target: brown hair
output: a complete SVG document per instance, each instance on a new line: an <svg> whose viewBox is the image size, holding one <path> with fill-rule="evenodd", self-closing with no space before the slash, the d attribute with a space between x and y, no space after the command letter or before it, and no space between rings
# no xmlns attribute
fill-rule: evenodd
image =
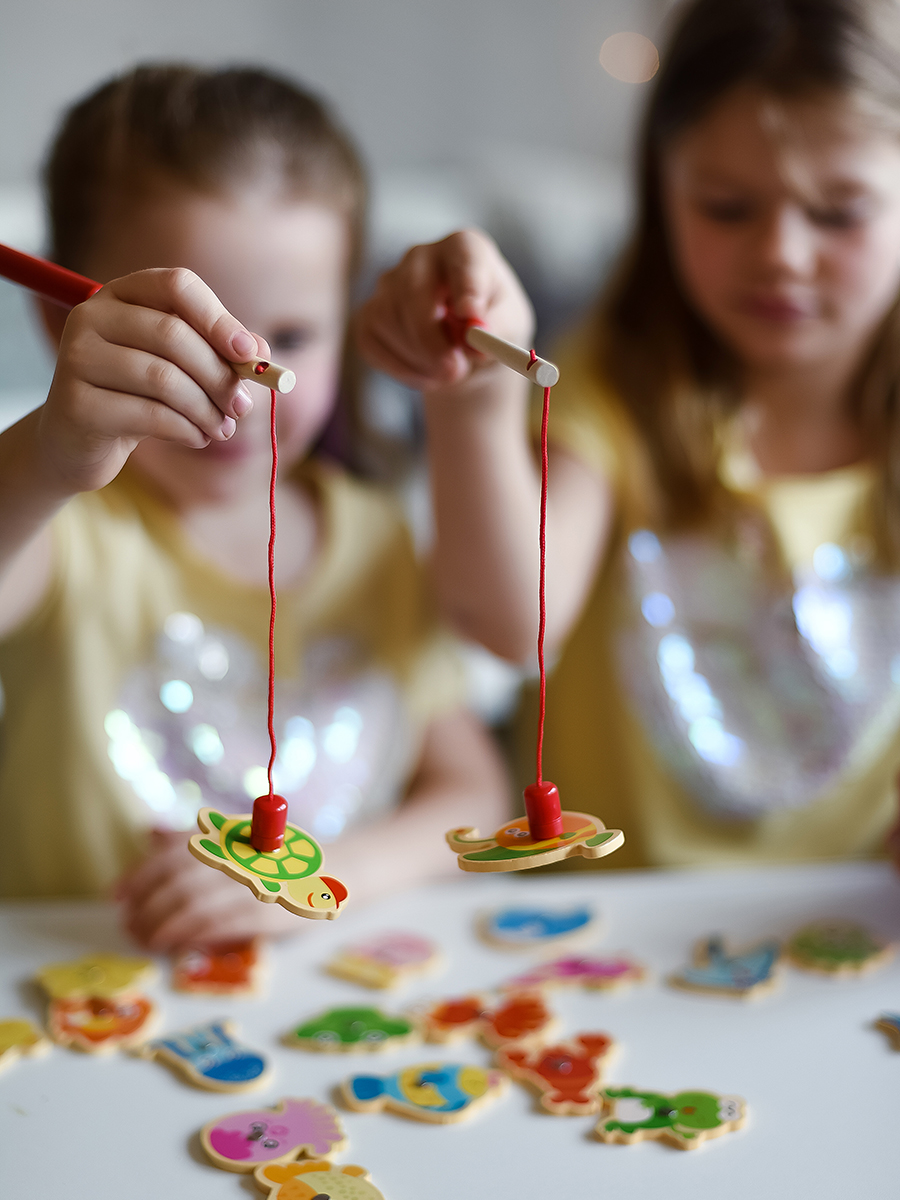
<svg viewBox="0 0 900 1200"><path fill-rule="evenodd" d="M734 502L718 480L720 418L738 406L741 384L739 363L689 303L672 262L662 202L660 160L666 147L737 85L755 85L778 101L827 94L845 97L870 118L900 129L900 7L895 0L695 0L679 12L645 114L638 159L638 212L636 230L598 309L598 366L624 403L643 444L656 490L648 504L649 518L674 529L712 520L733 510ZM884 458L875 511L887 558L900 561L900 306L895 305L887 316L850 393L851 411Z"/></svg>
<svg viewBox="0 0 900 1200"><path fill-rule="evenodd" d="M263 169L279 174L288 193L322 201L346 215L351 233L351 271L356 272L362 254L366 197L364 170L354 147L320 100L283 78L256 69L238 68L210 71L186 65L152 64L139 67L106 83L67 111L44 167L53 260L78 271L111 204L135 198L157 175L202 191L225 191L230 181Z"/></svg>

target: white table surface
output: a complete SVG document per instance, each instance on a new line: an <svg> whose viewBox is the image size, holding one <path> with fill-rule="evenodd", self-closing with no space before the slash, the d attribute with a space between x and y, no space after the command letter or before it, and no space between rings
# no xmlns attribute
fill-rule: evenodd
<svg viewBox="0 0 900 1200"><path fill-rule="evenodd" d="M192 1089L159 1064L123 1055L99 1059L55 1047L47 1059L23 1060L0 1076L0 1194L3 1200L217 1198L260 1196L248 1177L219 1171L206 1163L195 1134L216 1115L261 1106L287 1095L332 1099L333 1086L349 1072L390 1070L441 1055L440 1048L412 1046L390 1055L314 1055L279 1045L282 1032L321 1008L373 998L390 1010L425 997L488 988L524 968L530 956L491 950L474 937L473 917L486 906L515 901L595 901L605 916L605 928L592 950L632 952L653 971L653 981L624 993L550 992L567 1033L607 1029L623 1043L610 1081L663 1091L696 1087L745 1096L751 1109L748 1127L687 1153L658 1144L607 1146L589 1137L595 1117L554 1117L536 1112L532 1096L516 1083L496 1105L461 1126L432 1126L389 1114L344 1114L350 1145L339 1160L365 1165L388 1200L591 1200L595 1197L800 1200L863 1196L875 1200L900 1195L900 1057L870 1025L882 1010L900 1010L900 960L861 980L835 981L786 969L778 993L752 1004L667 989L661 979L685 961L694 939L716 930L738 941L788 933L810 918L857 918L888 937L900 937L900 882L886 864L846 864L743 872L587 874L553 877L472 877L398 896L335 921L303 925L303 937L274 949L269 987L262 998L224 1001L172 993L166 966L153 991L163 1007L165 1030L228 1014L238 1021L248 1044L268 1051L277 1067L269 1088L237 1097ZM42 963L95 950L127 950L112 907L97 904L9 903L0 906L0 1015L41 1015L41 1000L29 978ZM334 947L358 935L388 928L416 929L438 940L448 956L444 971L397 994L371 992L326 976L319 968ZM449 1046L448 1060L488 1063L490 1053L477 1043Z"/></svg>

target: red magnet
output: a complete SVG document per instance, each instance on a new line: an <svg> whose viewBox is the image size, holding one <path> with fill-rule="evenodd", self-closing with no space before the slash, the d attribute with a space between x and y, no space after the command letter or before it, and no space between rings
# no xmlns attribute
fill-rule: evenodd
<svg viewBox="0 0 900 1200"><path fill-rule="evenodd" d="M525 809L532 841L542 841L555 837L559 837L564 833L559 793L556 785L548 781L528 785L524 790Z"/></svg>
<svg viewBox="0 0 900 1200"><path fill-rule="evenodd" d="M250 841L256 850L264 853L282 849L287 824L288 806L284 798L276 794L259 796L254 802L253 807Z"/></svg>

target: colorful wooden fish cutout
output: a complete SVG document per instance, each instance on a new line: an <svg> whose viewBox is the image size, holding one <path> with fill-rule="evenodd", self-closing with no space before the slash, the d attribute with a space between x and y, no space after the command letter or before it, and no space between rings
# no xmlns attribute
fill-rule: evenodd
<svg viewBox="0 0 900 1200"><path fill-rule="evenodd" d="M617 1047L612 1037L603 1033L583 1033L568 1042L542 1047L534 1051L515 1046L506 1046L499 1050L496 1057L497 1065L511 1075L528 1083L537 1090L541 1107L555 1115L583 1115L593 1113L601 1107L599 1089L603 1072Z"/></svg>
<svg viewBox="0 0 900 1200"><path fill-rule="evenodd" d="M318 1159L330 1158L346 1146L346 1137L338 1114L331 1106L312 1099L284 1098L272 1107L229 1114L210 1121L200 1132L200 1141L211 1162L219 1168L237 1173L250 1173L260 1165L289 1163L302 1155Z"/></svg>
<svg viewBox="0 0 900 1200"><path fill-rule="evenodd" d="M593 990L611 990L642 982L646 977L646 970L640 965L626 956L604 957L584 957L575 956L560 958L539 964L526 973L516 977L503 985L506 991L542 987L565 986L578 986Z"/></svg>
<svg viewBox="0 0 900 1200"><path fill-rule="evenodd" d="M501 1072L470 1065L433 1062L406 1067L389 1076L357 1075L346 1080L342 1086L343 1099L350 1109L361 1112L375 1112L387 1109L411 1118L440 1124L457 1122L471 1116L474 1112L497 1098L505 1089L508 1081Z"/></svg>
<svg viewBox="0 0 900 1200"><path fill-rule="evenodd" d="M707 1140L740 1128L746 1122L746 1102L739 1096L722 1096L702 1091L686 1091L671 1095L636 1090L630 1087L604 1088L601 1094L605 1111L594 1131L595 1136L603 1142L630 1144L643 1140L661 1140L680 1149L690 1150L697 1147Z"/></svg>
<svg viewBox="0 0 900 1200"><path fill-rule="evenodd" d="M335 918L348 895L346 887L336 878L318 873L323 864L322 850L310 835L291 823L286 826L283 846L278 850L262 852L255 849L250 840L252 814L228 817L212 808L202 808L198 814L198 824L202 832L193 836L189 843L190 852L202 862L223 872L252 890L259 900L278 903L296 915L311 918Z"/></svg>
<svg viewBox="0 0 900 1200"><path fill-rule="evenodd" d="M74 1047L90 1054L107 1054L136 1045L146 1039L157 1022L158 1014L156 1007L146 996L128 995L115 997L98 997L59 999L51 1001L48 1016L48 1030L54 1042L60 1045Z"/></svg>
<svg viewBox="0 0 900 1200"><path fill-rule="evenodd" d="M46 1036L29 1020L17 1018L0 1019L0 1072L8 1069L23 1056L39 1057L45 1055L50 1050L50 1043Z"/></svg>
<svg viewBox="0 0 900 1200"><path fill-rule="evenodd" d="M440 1002L426 1008L421 1017L426 1040L431 1042L446 1043L477 1035L492 1049L514 1042L524 1044L550 1037L557 1021L539 994L531 992L516 992L495 1004L476 994Z"/></svg>
<svg viewBox="0 0 900 1200"><path fill-rule="evenodd" d="M771 990L777 983L776 969L780 954L780 944L773 940L764 941L740 953L729 954L721 938L715 935L700 941L695 949L694 964L671 976L668 983L683 990L745 998L754 998Z"/></svg>
<svg viewBox="0 0 900 1200"><path fill-rule="evenodd" d="M882 1032L886 1035L891 1046L895 1051L900 1051L900 1014L896 1013L884 1013L875 1023L875 1028Z"/></svg>
<svg viewBox="0 0 900 1200"><path fill-rule="evenodd" d="M161 1058L165 1063L183 1075L188 1082L206 1090L226 1092L240 1092L261 1087L268 1082L270 1075L269 1065L261 1053L243 1046L236 1041L234 1025L227 1021L210 1023L168 1035L143 1044L136 1052L143 1058Z"/></svg>
<svg viewBox="0 0 900 1200"><path fill-rule="evenodd" d="M390 931L370 936L364 940L342 949L326 966L330 974L368 987L381 989L394 987L417 975L430 972L440 965L441 956L437 946L428 939L417 934L400 931Z"/></svg>
<svg viewBox="0 0 900 1200"><path fill-rule="evenodd" d="M461 827L446 833L447 844L458 855L459 868L473 872L500 872L529 869L578 855L588 858L600 858L612 853L624 844L624 834L619 830L607 830L600 820L587 814L562 811L562 835L540 840L532 840L527 817L522 816L506 824L491 837L484 839L474 827Z"/></svg>
<svg viewBox="0 0 900 1200"><path fill-rule="evenodd" d="M172 984L174 990L201 995L224 995L237 996L254 994L258 989L263 964L261 946L257 939L226 944L208 948L189 949L179 952L174 962Z"/></svg>
<svg viewBox="0 0 900 1200"><path fill-rule="evenodd" d="M417 1038L417 1031L413 1023L406 1018L388 1015L373 1007L342 1007L328 1010L305 1022L290 1032L284 1039L287 1044L308 1050L331 1052L369 1052L395 1048Z"/></svg>
<svg viewBox="0 0 900 1200"><path fill-rule="evenodd" d="M259 1188L268 1194L268 1200L385 1200L383 1194L372 1184L370 1175L364 1168L354 1165L334 1165L326 1161L307 1161L282 1165L266 1165L256 1168L254 1178Z"/></svg>
<svg viewBox="0 0 900 1200"><path fill-rule="evenodd" d="M127 957L116 954L92 954L73 961L49 964L37 973L36 980L52 999L112 998L135 992L155 974L155 965L151 959Z"/></svg>
<svg viewBox="0 0 900 1200"><path fill-rule="evenodd" d="M518 950L537 950L585 939L596 931L598 923L595 911L589 906L582 905L561 909L556 909L530 905L512 905L483 915L479 923L479 932L486 942L501 949Z"/></svg>
<svg viewBox="0 0 900 1200"><path fill-rule="evenodd" d="M876 937L863 926L853 922L836 920L812 923L799 930L789 941L786 948L787 955L794 966L833 977L851 977L861 975L882 965L892 957L895 947Z"/></svg>

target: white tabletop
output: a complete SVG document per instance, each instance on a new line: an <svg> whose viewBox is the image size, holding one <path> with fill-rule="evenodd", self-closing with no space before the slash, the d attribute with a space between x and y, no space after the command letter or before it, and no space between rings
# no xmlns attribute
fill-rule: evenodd
<svg viewBox="0 0 900 1200"><path fill-rule="evenodd" d="M806 920L836 916L859 919L887 937L900 937L900 883L886 864L851 864L744 872L585 874L550 877L467 877L397 897L336 921L303 925L303 937L275 949L268 992L261 998L225 1001L172 993L166 968L153 991L163 1006L165 1030L227 1014L238 1021L248 1043L272 1054L277 1076L266 1090L237 1097L194 1090L161 1065L123 1055L100 1059L57 1048L43 1060L25 1059L0 1076L0 1196L35 1200L127 1197L134 1200L259 1196L249 1178L216 1170L205 1161L195 1133L215 1115L270 1104L283 1095L332 1099L334 1085L347 1074L369 1070L385 1074L401 1065L441 1057L439 1047L408 1047L389 1055L316 1055L284 1047L277 1039L286 1029L322 1008L371 998L391 1010L421 998L489 988L524 968L530 957L491 949L475 939L474 916L484 907L512 901L592 901L600 906L606 921L597 949L630 951L652 969L653 981L623 994L549 993L567 1032L609 1030L624 1047L611 1072L612 1081L667 1093L695 1087L745 1096L751 1113L747 1127L686 1154L656 1143L608 1146L589 1137L595 1118L543 1116L527 1091L515 1083L496 1105L461 1125L436 1127L391 1115L344 1114L350 1146L340 1159L367 1167L387 1200L593 1200L594 1196L789 1200L895 1196L900 1183L900 1057L870 1025L882 1010L900 1010L900 960L865 978L839 982L786 969L779 991L753 1004L681 993L663 985L665 975L686 961L694 939L716 930L739 942L788 933ZM29 979L41 964L93 950L127 950L112 908L96 904L10 903L0 906L0 1016L41 1015L41 999ZM330 977L319 969L334 947L363 933L391 928L418 930L438 940L448 954L444 972L396 994L370 992ZM488 1063L489 1052L476 1043L449 1046L449 1060Z"/></svg>

